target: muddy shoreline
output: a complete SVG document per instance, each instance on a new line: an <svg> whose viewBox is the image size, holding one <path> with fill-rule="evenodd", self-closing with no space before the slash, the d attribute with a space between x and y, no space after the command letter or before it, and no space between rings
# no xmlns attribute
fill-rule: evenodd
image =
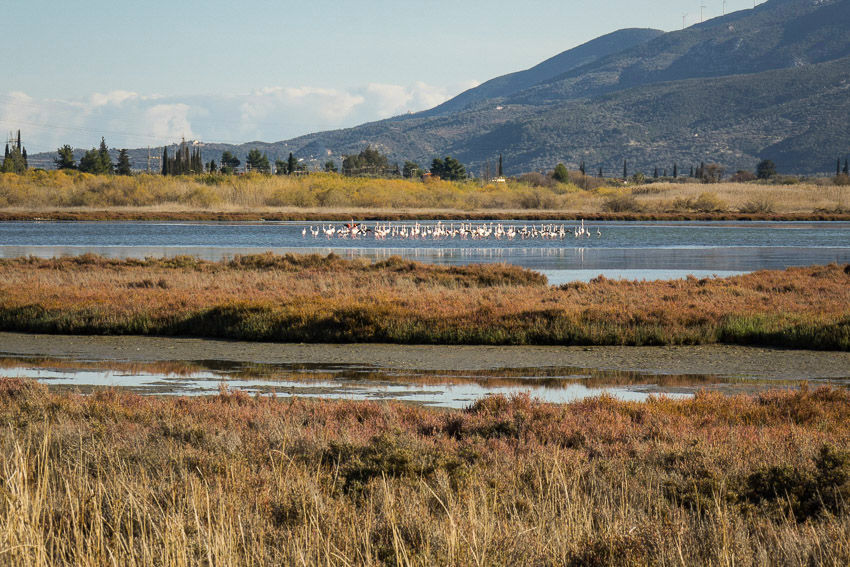
<svg viewBox="0 0 850 567"><path fill-rule="evenodd" d="M217 360L239 362L306 364L342 364L418 370L480 370L510 368L572 367L668 374L710 374L733 377L756 377L766 379L831 379L850 378L850 352L829 352L721 345L652 347L596 347L460 346L361 344L310 344L266 343L186 338L130 336L78 336L0 333L0 354L10 356L71 358L80 360L145 362L164 361L194 361Z"/></svg>

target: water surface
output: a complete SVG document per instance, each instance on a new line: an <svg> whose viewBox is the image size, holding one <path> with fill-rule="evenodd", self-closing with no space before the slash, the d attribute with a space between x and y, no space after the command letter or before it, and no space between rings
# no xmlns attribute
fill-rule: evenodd
<svg viewBox="0 0 850 567"><path fill-rule="evenodd" d="M347 258L365 257L378 260L392 255L441 264L464 264L486 262L504 262L544 272L553 284L589 279L601 274L611 278L644 279L727 276L758 270L831 263L850 263L850 222L586 222L591 237L555 239L459 239L341 238L311 237L310 229L332 224L340 228L344 223L264 222L133 222L0 222L0 257L33 256L50 257L76 255L89 252L119 258L167 257L186 254L209 260L227 259L236 255L267 252L336 253ZM535 227L554 224L571 228L580 224L572 219L556 223L502 222L504 226ZM396 222L395 226L414 226L415 222ZM418 223L433 227L435 221Z"/></svg>

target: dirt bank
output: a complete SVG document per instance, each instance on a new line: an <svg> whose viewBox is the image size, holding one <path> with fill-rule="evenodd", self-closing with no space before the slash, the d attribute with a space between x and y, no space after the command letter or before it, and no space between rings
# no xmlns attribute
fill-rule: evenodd
<svg viewBox="0 0 850 567"><path fill-rule="evenodd" d="M570 367L641 371L668 374L704 374L785 379L850 378L850 352L825 352L716 345L667 347L505 347L360 344L350 345L258 343L185 338L39 335L0 332L0 354L14 356L66 357L88 360L156 361L224 360L239 362L281 363L355 364L392 368L427 370L475 370L505 368Z"/></svg>

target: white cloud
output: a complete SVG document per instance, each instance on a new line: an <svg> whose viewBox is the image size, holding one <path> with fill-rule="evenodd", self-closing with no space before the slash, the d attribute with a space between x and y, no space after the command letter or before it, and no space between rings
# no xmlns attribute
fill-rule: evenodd
<svg viewBox="0 0 850 567"><path fill-rule="evenodd" d="M146 134L159 138L175 140L179 138L196 139L196 135L193 131L188 115L190 108L187 104L158 104L145 110Z"/></svg>
<svg viewBox="0 0 850 567"><path fill-rule="evenodd" d="M119 89L78 99L35 99L22 92L0 93L0 130L21 129L25 144L30 152L51 151L64 144L85 148L95 146L103 135L111 147L144 147L176 142L181 138L238 143L256 140L274 142L317 131L348 127L412 111L426 110L441 103L470 86L466 84L443 87L418 82L410 85L372 84L345 90L310 86L271 86L251 92L216 95L164 96L152 94L147 95Z"/></svg>

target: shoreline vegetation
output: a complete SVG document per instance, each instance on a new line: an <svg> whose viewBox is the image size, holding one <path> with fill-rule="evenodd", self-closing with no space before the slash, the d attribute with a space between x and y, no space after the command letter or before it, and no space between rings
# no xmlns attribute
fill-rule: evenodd
<svg viewBox="0 0 850 567"><path fill-rule="evenodd" d="M763 181L743 183L703 183L691 178L625 184L583 176L571 176L572 182L562 183L540 174L529 174L503 182L390 179L343 176L326 172L300 176L274 176L255 174L237 176L209 175L169 177L156 175L106 176L69 171L28 171L22 174L0 174L0 220L275 220L328 221L359 220L484 219L551 220L581 217L590 220L850 220L850 184L837 183L831 178L771 184Z"/></svg>
<svg viewBox="0 0 850 567"><path fill-rule="evenodd" d="M56 334L189 336L275 342L506 345L636 345L746 344L821 350L850 350L850 266L832 265L759 272L733 277L644 282L609 280L601 276L589 282L550 287L542 274L510 265L437 266L393 257L375 263L367 259L345 260L336 255L275 255L268 253L212 263L187 256L133 260L109 259L91 254L56 259L22 258L0 260L0 330Z"/></svg>
<svg viewBox="0 0 850 567"><path fill-rule="evenodd" d="M0 499L0 551L3 563L37 567L50 565L327 564L392 565L844 565L850 562L850 420L850 393L845 389L816 388L729 397L701 392L688 401L653 397L647 402L624 402L605 396L563 405L544 404L524 396L483 398L464 410L442 410L398 403L290 399L250 395L222 387L218 396L172 398L145 397L108 388L89 395L58 393L32 380L0 378L0 465L4 475Z"/></svg>

